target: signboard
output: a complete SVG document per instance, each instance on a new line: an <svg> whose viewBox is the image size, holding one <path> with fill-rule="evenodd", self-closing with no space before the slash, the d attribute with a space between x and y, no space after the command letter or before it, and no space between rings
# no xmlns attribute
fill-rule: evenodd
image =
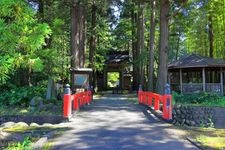
<svg viewBox="0 0 225 150"><path fill-rule="evenodd" d="M84 87L82 88L87 88L89 84L89 75L87 74L74 74L74 80L75 86Z"/></svg>

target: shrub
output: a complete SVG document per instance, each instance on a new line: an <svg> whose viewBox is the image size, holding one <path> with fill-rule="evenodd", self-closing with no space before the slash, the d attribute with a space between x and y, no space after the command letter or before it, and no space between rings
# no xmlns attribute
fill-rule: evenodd
<svg viewBox="0 0 225 150"><path fill-rule="evenodd" d="M222 106L225 106L225 101L224 101L225 99L217 94L213 93L208 93L202 92L204 93L187 94L179 94L175 92L173 92L173 98L175 102L175 103L182 104L198 104L203 105L216 106L220 106L222 103Z"/></svg>
<svg viewBox="0 0 225 150"><path fill-rule="evenodd" d="M31 142L29 137L26 137L23 142L19 142L14 144L11 144L6 148L3 150L30 150L31 148Z"/></svg>
<svg viewBox="0 0 225 150"><path fill-rule="evenodd" d="M41 86L36 86L32 87L24 87L14 88L8 91L5 91L0 94L0 103L4 105L28 105L29 101L35 96L39 96L43 97L44 96L45 88Z"/></svg>

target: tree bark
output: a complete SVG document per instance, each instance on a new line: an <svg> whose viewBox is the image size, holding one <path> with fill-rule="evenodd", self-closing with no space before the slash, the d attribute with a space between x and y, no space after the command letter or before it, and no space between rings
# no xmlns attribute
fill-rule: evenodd
<svg viewBox="0 0 225 150"><path fill-rule="evenodd" d="M89 64L92 69L94 66L94 55L96 47L96 19L97 15L96 17L97 5L96 7L94 3L92 6L92 16L91 27L91 31L90 44L89 59Z"/></svg>
<svg viewBox="0 0 225 150"><path fill-rule="evenodd" d="M79 18L78 16L79 22L79 39L80 43L79 48L79 67L83 68L84 67L85 59L84 61L85 56L84 58L85 54L85 30L84 32L85 28L85 21L84 10L84 6L82 5L80 5L79 10Z"/></svg>
<svg viewBox="0 0 225 150"><path fill-rule="evenodd" d="M141 56L142 58L142 53L144 49L144 16L143 11L144 13L144 9L143 7L145 6L141 6L139 2L139 4L138 16L137 27L137 51L138 61L138 65L137 69L139 78L138 83L139 84L143 85L144 83L144 75L143 62Z"/></svg>
<svg viewBox="0 0 225 150"><path fill-rule="evenodd" d="M75 3L72 5L71 18L71 47L71 67L74 68L79 68L79 39L79 22L78 18L79 10L79 4Z"/></svg>
<svg viewBox="0 0 225 150"><path fill-rule="evenodd" d="M137 19L136 15L137 16L134 10L135 5L134 7L133 5L132 10L131 16L132 20L131 19L132 23L132 48L133 64L133 75L132 73L133 77L133 90L137 90L138 83L137 80L137 64L136 66L137 58L137 40L136 36L137 38L136 21L136 17Z"/></svg>
<svg viewBox="0 0 225 150"><path fill-rule="evenodd" d="M144 32L144 27L145 29L144 24L144 5L141 5L141 17L140 28L141 26L140 31L140 55L143 57L144 57L143 53L144 53L145 44L143 43L145 43ZM141 58L140 65L140 83L141 85L145 85L145 76L144 61L143 62L144 59L145 58Z"/></svg>
<svg viewBox="0 0 225 150"><path fill-rule="evenodd" d="M153 0L151 2L151 17L150 21L151 21L150 31L150 35L149 50L149 65L148 82L148 89L149 91L153 91L154 87L154 82L153 84L154 80L153 81L154 77L154 48L155 32L155 16L156 6L156 2L157 1Z"/></svg>
<svg viewBox="0 0 225 150"><path fill-rule="evenodd" d="M95 72L96 72L94 67L95 61L94 56L96 48L97 41L96 32L96 27L97 13L96 15L97 11L97 7L94 3L92 6L92 14L91 29L90 45L89 56L89 67L93 69L92 76L92 80L91 82L94 88L95 88L96 82L96 77Z"/></svg>
<svg viewBox="0 0 225 150"><path fill-rule="evenodd" d="M159 51L160 49L159 56L159 65L157 83L157 91L159 94L163 94L164 92L164 87L167 82L167 76L168 54L168 36L169 32L168 23L169 17L168 19L170 3L169 0L160 0L160 36Z"/></svg>
<svg viewBox="0 0 225 150"><path fill-rule="evenodd" d="M214 46L213 44L214 42L213 27L212 15L210 13L208 20L209 18L208 22L209 21L208 23L209 27L209 41L210 47L209 52L209 56L213 58Z"/></svg>

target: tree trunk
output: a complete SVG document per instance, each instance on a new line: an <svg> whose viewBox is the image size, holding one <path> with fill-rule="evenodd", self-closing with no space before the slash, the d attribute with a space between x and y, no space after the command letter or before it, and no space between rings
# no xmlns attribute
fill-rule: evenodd
<svg viewBox="0 0 225 150"><path fill-rule="evenodd" d="M179 31L178 35L177 44L176 51L176 55L175 60L178 60L179 47L180 41L180 37L181 31Z"/></svg>
<svg viewBox="0 0 225 150"><path fill-rule="evenodd" d="M92 6L92 16L91 29L91 33L90 44L89 59L89 63L91 68L95 67L94 66L94 55L96 47L96 12L97 8L94 3Z"/></svg>
<svg viewBox="0 0 225 150"><path fill-rule="evenodd" d="M136 17L137 19L136 15L137 16L134 10L135 5L134 7L133 5L132 10L131 16L132 20L131 19L132 23L132 48L133 64L133 88L131 89L136 90L137 90L138 83L137 80L137 64L136 66L137 58L137 38L136 40L137 34L136 34L137 32L136 27L135 23L136 25Z"/></svg>
<svg viewBox="0 0 225 150"><path fill-rule="evenodd" d="M92 14L91 29L90 45L89 56L89 67L93 69L92 77L92 81L91 82L94 88L95 88L96 79L94 65L95 64L94 55L95 53L97 40L96 35L96 26L97 14L96 16L97 7L94 3L92 6Z"/></svg>
<svg viewBox="0 0 225 150"><path fill-rule="evenodd" d="M151 2L151 19L150 34L149 51L149 65L148 82L148 89L149 91L153 91L154 87L154 83L152 82L154 82L153 77L154 79L154 47L155 31L155 16L156 6L156 2L157 1L153 0Z"/></svg>
<svg viewBox="0 0 225 150"><path fill-rule="evenodd" d="M145 46L144 47L145 43L144 45L145 41L144 34L144 7L142 4L141 9L141 18L140 22L141 20L140 25L140 54L142 57L146 57L143 55ZM145 82L145 76L144 61L143 62L144 58L141 58L140 65L140 84L142 85L146 85L144 84Z"/></svg>
<svg viewBox="0 0 225 150"><path fill-rule="evenodd" d="M80 64L79 63L79 22L78 18L79 10L79 4L75 3L72 5L71 20L72 18L71 23L72 23L71 28L71 56L72 54L71 59L71 67L74 68L78 68Z"/></svg>
<svg viewBox="0 0 225 150"><path fill-rule="evenodd" d="M168 56L168 31L169 33L168 23L169 17L168 19L169 13L169 8L170 4L169 0L160 0L160 36L159 51L160 49L159 56L159 67L158 71L157 86L157 91L159 94L163 94L164 92L164 87L167 82L167 74Z"/></svg>
<svg viewBox="0 0 225 150"><path fill-rule="evenodd" d="M212 19L212 15L209 15L209 24L208 22L209 28L209 41L210 47L209 52L209 56L213 58L214 46L213 44L214 42L213 28L213 24L211 23L213 23Z"/></svg>
<svg viewBox="0 0 225 150"><path fill-rule="evenodd" d="M84 61L85 51L85 30L84 32L85 28L85 23L84 10L84 6L82 5L80 5L79 10L79 39L80 43L79 48L79 67L83 68L84 67L85 59Z"/></svg>
<svg viewBox="0 0 225 150"><path fill-rule="evenodd" d="M137 14L137 23L136 21L137 25L137 51L136 52L137 60L136 64L137 68L137 75L138 79L137 77L137 83L140 84L140 59L139 61L140 55L140 17L141 19L140 14L140 7Z"/></svg>

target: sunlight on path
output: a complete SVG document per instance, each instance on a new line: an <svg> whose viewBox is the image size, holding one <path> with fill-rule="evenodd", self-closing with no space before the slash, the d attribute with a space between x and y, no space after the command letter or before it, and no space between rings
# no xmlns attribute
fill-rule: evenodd
<svg viewBox="0 0 225 150"><path fill-rule="evenodd" d="M73 129L66 132L61 136L57 138L53 139L54 145L54 149L90 149L95 150L104 149L116 149L114 150L123 149L155 149L153 150L183 149L181 150L190 149L197 150L197 148L192 145L187 141L181 138L182 132L177 133L176 130L171 128L172 126L168 124L160 122L156 120L152 119L147 119L143 112L144 107L137 105L132 104L127 101L125 97L120 97L116 95L109 95L106 97L102 97L101 100L97 100L91 105L86 107L79 112L77 114L73 121L67 124Z"/></svg>

